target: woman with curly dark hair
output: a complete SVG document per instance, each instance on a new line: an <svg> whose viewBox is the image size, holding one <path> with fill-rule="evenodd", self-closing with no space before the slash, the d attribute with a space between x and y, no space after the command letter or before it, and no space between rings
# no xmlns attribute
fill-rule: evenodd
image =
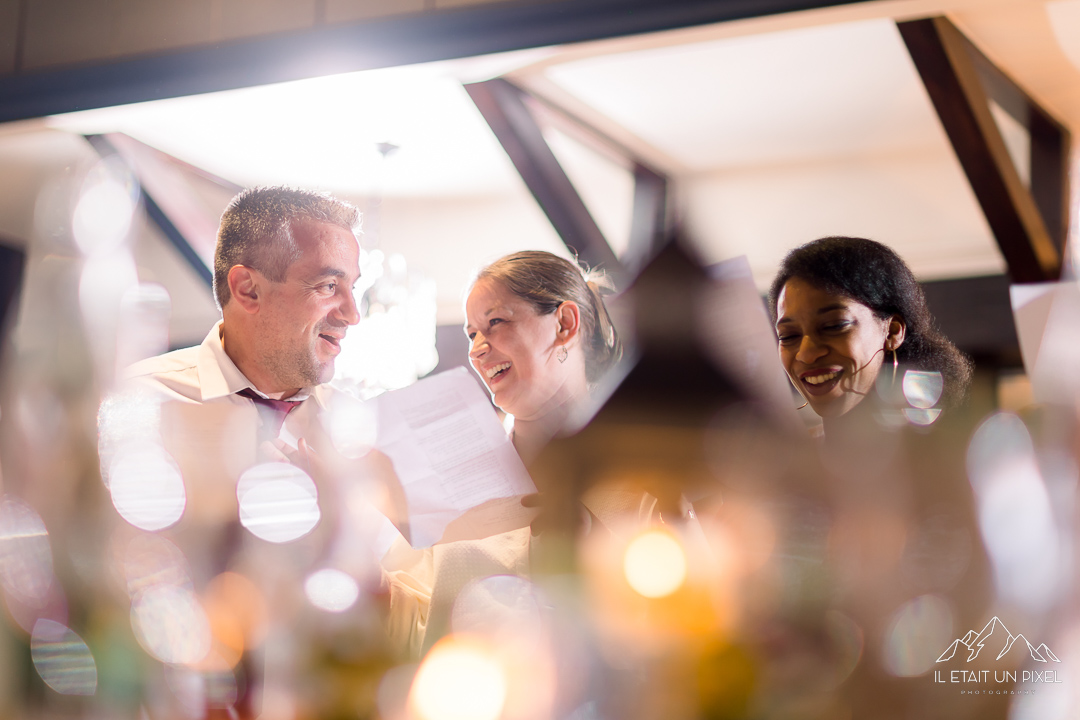
<svg viewBox="0 0 1080 720"><path fill-rule="evenodd" d="M948 407L962 400L971 378L972 364L937 328L927 306L923 291L902 259L887 246L864 238L828 237L812 241L793 250L784 259L768 294L776 322L780 358L792 383L816 413L828 422L853 410L873 390L883 367L890 366L895 378L896 367L941 373L942 385L941 403Z"/></svg>

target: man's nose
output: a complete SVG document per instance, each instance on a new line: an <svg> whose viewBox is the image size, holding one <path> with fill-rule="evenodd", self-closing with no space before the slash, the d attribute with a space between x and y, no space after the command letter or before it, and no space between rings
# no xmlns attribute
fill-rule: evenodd
<svg viewBox="0 0 1080 720"><path fill-rule="evenodd" d="M339 309L339 316L349 325L354 325L358 323L360 318L358 306L353 290L349 289L343 293L343 299Z"/></svg>

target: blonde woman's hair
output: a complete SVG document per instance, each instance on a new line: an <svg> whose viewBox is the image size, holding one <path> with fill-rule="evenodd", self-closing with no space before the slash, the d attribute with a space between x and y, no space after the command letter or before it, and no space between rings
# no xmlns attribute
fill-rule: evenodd
<svg viewBox="0 0 1080 720"><path fill-rule="evenodd" d="M579 305L588 383L596 382L622 356L622 345L603 301L602 292L615 290L604 272L585 270L576 263L545 251L523 251L502 257L479 271L475 280L490 279L498 281L512 293L529 303L540 315L552 314L563 302L572 301Z"/></svg>

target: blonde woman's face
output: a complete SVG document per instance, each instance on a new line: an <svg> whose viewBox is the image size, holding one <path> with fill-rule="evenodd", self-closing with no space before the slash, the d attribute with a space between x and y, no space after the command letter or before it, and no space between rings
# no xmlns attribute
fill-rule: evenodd
<svg viewBox="0 0 1080 720"><path fill-rule="evenodd" d="M559 326L556 313L542 315L529 303L508 290L500 281L485 277L474 285L466 301L466 334L470 340L469 358L472 366L489 390L496 406L519 419L536 419L548 411L558 396L568 368L557 360Z"/></svg>

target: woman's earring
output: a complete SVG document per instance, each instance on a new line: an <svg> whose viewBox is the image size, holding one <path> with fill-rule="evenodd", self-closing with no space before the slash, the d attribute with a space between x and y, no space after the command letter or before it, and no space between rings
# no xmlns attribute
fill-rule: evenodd
<svg viewBox="0 0 1080 720"><path fill-rule="evenodd" d="M893 358L893 363L892 384L895 385L897 371L898 365L898 361L896 351L894 347L891 350Z"/></svg>
<svg viewBox="0 0 1080 720"><path fill-rule="evenodd" d="M797 406L796 410L802 409L806 407L809 404L807 399L802 405L798 406Z"/></svg>
<svg viewBox="0 0 1080 720"><path fill-rule="evenodd" d="M568 351L565 345L559 347L556 353L557 360L561 363L565 362L568 356Z"/></svg>

